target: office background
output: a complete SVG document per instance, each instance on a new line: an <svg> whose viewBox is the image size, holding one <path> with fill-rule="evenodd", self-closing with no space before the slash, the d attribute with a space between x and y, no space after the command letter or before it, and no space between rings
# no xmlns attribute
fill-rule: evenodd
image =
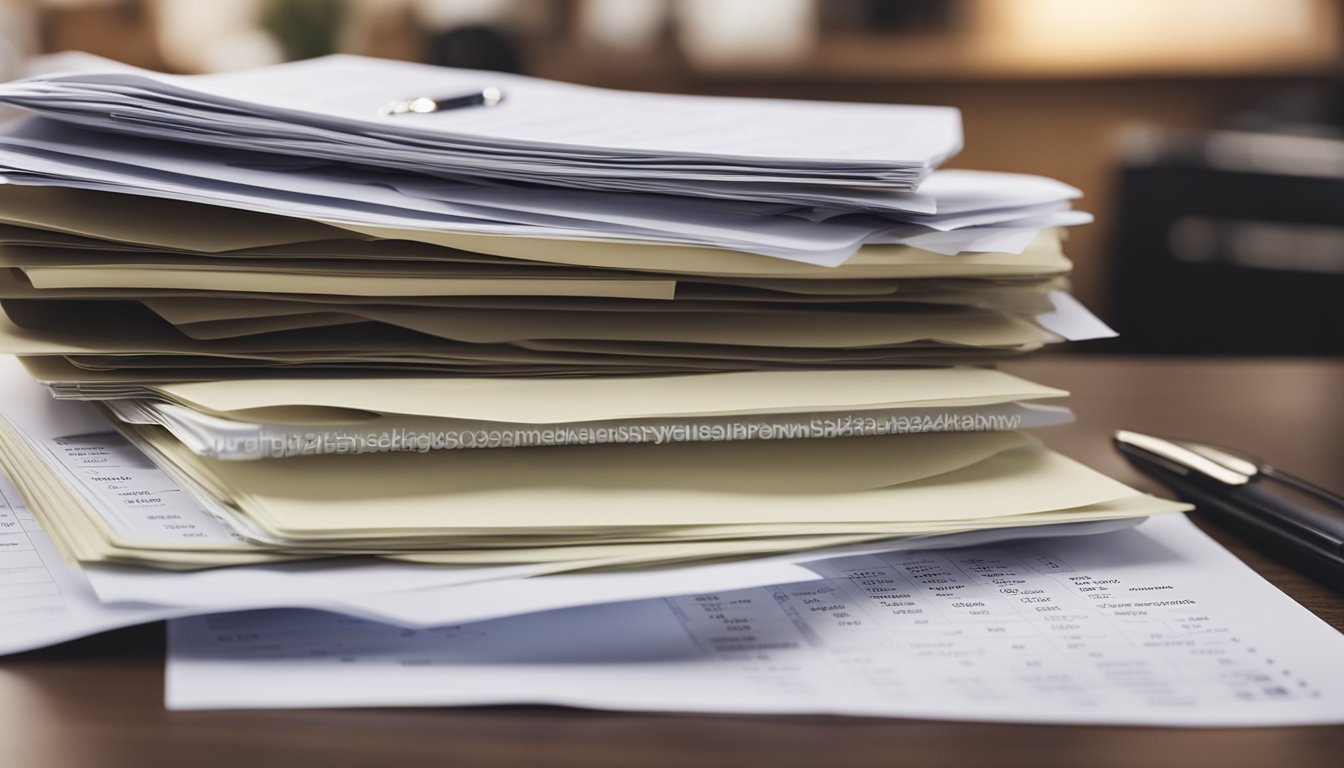
<svg viewBox="0 0 1344 768"><path fill-rule="evenodd" d="M1334 0L940 0L165 0L4 0L1 67L16 76L33 54L76 49L155 69L180 72L224 71L340 51L451 65L512 71L596 85L655 91L957 105L963 112L967 147L949 166L1038 173L1069 182L1086 192L1080 207L1097 214L1097 223L1071 231L1074 292L1123 334L1117 341L1087 345L1088 352L1339 356L1344 349L1344 95L1344 5Z"/></svg>

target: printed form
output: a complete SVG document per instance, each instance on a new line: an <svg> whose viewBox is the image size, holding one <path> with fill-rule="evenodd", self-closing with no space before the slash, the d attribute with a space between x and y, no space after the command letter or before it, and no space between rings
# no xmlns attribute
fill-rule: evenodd
<svg viewBox="0 0 1344 768"><path fill-rule="evenodd" d="M179 709L545 703L605 709L755 713L820 713L1031 722L1214 726L1344 723L1344 637L1288 598L1180 516L1165 516L1125 531L1059 540L1034 540L960 549L868 554L810 564L825 576L821 581L570 609L430 630L412 630L314 612L263 611L178 620L170 623L168 706Z"/></svg>
<svg viewBox="0 0 1344 768"><path fill-rule="evenodd" d="M84 434L34 437L27 434L28 440L46 451L45 460L85 492L81 496L94 505L104 522L121 538L127 541L160 544L196 544L215 547L244 544L244 539L223 521L212 516L147 456L116 431L104 431Z"/></svg>
<svg viewBox="0 0 1344 768"><path fill-rule="evenodd" d="M182 611L138 604L107 605L98 601L83 574L65 563L47 535L27 509L21 497L8 478L0 473L0 655L30 650L106 630L179 615Z"/></svg>
<svg viewBox="0 0 1344 768"><path fill-rule="evenodd" d="M37 541L46 537L7 478L0 476L0 628L7 628L21 622L61 621L68 615L68 607L62 594L62 587L48 569L44 558L49 552L45 546L40 550Z"/></svg>

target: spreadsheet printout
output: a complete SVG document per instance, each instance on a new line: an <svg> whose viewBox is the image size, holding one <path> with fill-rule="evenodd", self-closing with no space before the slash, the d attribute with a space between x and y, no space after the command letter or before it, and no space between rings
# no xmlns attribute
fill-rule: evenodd
<svg viewBox="0 0 1344 768"><path fill-rule="evenodd" d="M0 473L0 655L25 651L115 628L157 620L182 613L175 610L133 603L107 605L100 603L81 572L65 563L8 478Z"/></svg>
<svg viewBox="0 0 1344 768"><path fill-rule="evenodd" d="M545 703L605 709L750 713L820 713L1030 722L1218 726L1344 723L1344 637L1266 582L1181 516L1163 516L1130 530L1062 540L1032 540L958 549L880 553L814 563L822 581L571 609L428 630L411 630L311 612L249 612L171 622L168 705L177 709Z"/></svg>

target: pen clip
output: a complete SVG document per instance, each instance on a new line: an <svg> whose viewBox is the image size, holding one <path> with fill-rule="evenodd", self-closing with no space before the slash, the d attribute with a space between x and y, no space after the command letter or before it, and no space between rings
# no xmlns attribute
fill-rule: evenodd
<svg viewBox="0 0 1344 768"><path fill-rule="evenodd" d="M1276 480L1298 491L1332 507L1339 512L1344 513L1344 498L1326 489L1297 476L1268 465L1262 465L1259 472L1266 477Z"/></svg>
<svg viewBox="0 0 1344 768"><path fill-rule="evenodd" d="M1127 452L1137 451L1159 459L1180 475L1196 472L1225 485L1236 486L1247 485L1260 471L1255 463L1213 447L1162 438L1125 430L1114 432L1113 440L1116 445Z"/></svg>
<svg viewBox="0 0 1344 768"><path fill-rule="evenodd" d="M476 92L453 97L435 98L424 96L388 102L379 108L378 113L383 116L391 116L409 114L426 114L476 106L490 107L499 104L505 97L500 89L490 86Z"/></svg>
<svg viewBox="0 0 1344 768"><path fill-rule="evenodd" d="M1148 461L1159 463L1181 476L1195 472L1229 486L1245 486L1260 477L1278 481L1344 514L1344 497L1293 474L1277 469L1251 457L1239 455L1229 450L1199 443L1172 440L1123 430L1114 433L1113 439L1117 447L1127 454L1142 453Z"/></svg>

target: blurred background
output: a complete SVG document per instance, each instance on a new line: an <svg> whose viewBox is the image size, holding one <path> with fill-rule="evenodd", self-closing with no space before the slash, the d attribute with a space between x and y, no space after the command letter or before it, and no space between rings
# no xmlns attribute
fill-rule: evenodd
<svg viewBox="0 0 1344 768"><path fill-rule="evenodd" d="M1076 264L1074 292L1123 334L1118 341L1087 345L1088 352L1344 355L1344 9L1338 0L0 0L0 77L20 77L42 53L78 49L148 68L185 73L223 71L339 52L502 70L601 86L670 92L953 105L963 112L967 146L950 166L1051 175L1079 187L1098 222L1074 231L1066 248Z"/></svg>

